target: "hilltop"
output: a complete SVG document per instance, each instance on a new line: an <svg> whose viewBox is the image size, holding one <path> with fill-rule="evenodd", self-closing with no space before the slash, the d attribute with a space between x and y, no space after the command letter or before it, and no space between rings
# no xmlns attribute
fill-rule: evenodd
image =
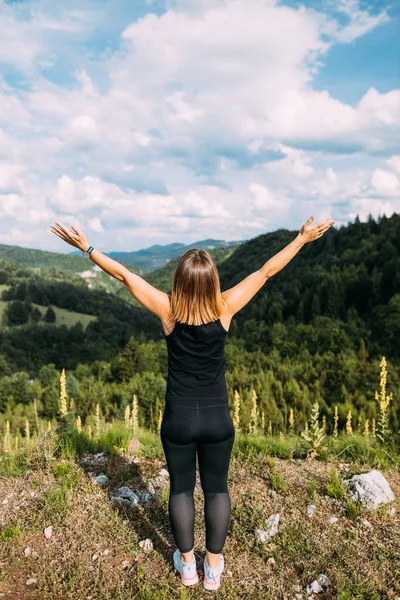
<svg viewBox="0 0 400 600"><path fill-rule="evenodd" d="M4 577L0 579L0 591L6 600L73 600L77 599L108 600L199 598L209 597L202 587L204 548L204 511L200 480L197 472L195 495L195 552L200 582L189 591L183 587L172 563L172 554L175 549L168 518L168 473L158 437L142 430L138 440L110 454L101 452L101 445L76 457L66 448L60 456L53 454L51 442L46 441L47 453L28 453L28 471L22 462L8 462L9 472L5 478L5 465L0 462L0 471L3 475L0 499L1 538L0 565ZM399 509L400 479L397 469L385 467L384 474L396 496L396 502L371 510L354 503L343 489L343 482L353 475L371 469L364 461L352 463L343 455L332 462L271 457L268 452L257 451L257 441L237 435L228 478L231 501L231 520L224 550L225 570L217 596L229 600L294 600L307 598L306 589L322 573L329 582L313 600L395 600L400 593L397 575L400 569ZM151 499L131 507L110 502L110 495L122 486L149 493ZM277 533L265 543L258 540L254 531L266 528L268 517L280 514ZM101 486L94 482L99 473L107 476Z"/></svg>

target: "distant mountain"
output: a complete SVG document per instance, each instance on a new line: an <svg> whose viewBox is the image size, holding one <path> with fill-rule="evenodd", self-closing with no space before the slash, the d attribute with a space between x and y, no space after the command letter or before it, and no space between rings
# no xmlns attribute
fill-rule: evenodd
<svg viewBox="0 0 400 600"><path fill-rule="evenodd" d="M180 243L173 243L165 245L161 245L157 244L144 249L130 252L111 252L106 254L113 259L128 265L134 265L146 271L152 271L164 266L170 261L180 256L190 249L197 248L201 248L209 251L221 248L228 248L238 246L247 240L231 241L208 239L188 244Z"/></svg>
<svg viewBox="0 0 400 600"><path fill-rule="evenodd" d="M28 268L40 275L49 275L55 277L61 274L72 280L86 279L89 288L100 288L112 292L118 288L108 274L104 272L89 259L82 256L81 252L77 251L72 253L59 253L23 247L0 244L0 260L4 260L10 262L22 265L23 267ZM139 274L142 270L131 264L124 264L131 271Z"/></svg>

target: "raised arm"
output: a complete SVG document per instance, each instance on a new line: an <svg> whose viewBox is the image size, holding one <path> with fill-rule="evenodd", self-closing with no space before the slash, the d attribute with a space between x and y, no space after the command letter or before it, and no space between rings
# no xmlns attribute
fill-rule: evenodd
<svg viewBox="0 0 400 600"><path fill-rule="evenodd" d="M90 255L90 259L104 271L124 284L138 301L162 320L167 320L169 313L169 295L163 292L154 287L139 276L131 272L124 266L102 253L95 248ZM51 226L50 230L66 242L82 251L86 251L90 246L86 239L85 235L75 226L71 226L72 232L59 223L55 222L55 224Z"/></svg>
<svg viewBox="0 0 400 600"><path fill-rule="evenodd" d="M222 293L224 299L229 313L232 315L242 309L254 296L258 292L268 279L285 267L299 251L304 244L312 241L322 236L329 227L335 222L329 218L325 219L317 225L311 226L315 217L310 217L300 230L295 239L279 252L271 258L258 270L249 275L235 286Z"/></svg>

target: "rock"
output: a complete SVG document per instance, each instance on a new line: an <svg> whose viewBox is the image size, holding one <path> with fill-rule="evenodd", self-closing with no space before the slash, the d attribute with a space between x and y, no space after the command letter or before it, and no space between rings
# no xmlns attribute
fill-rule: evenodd
<svg viewBox="0 0 400 600"><path fill-rule="evenodd" d="M97 560L98 556L98 554L96 553L94 553L91 558L92 558L92 562L93 561Z"/></svg>
<svg viewBox="0 0 400 600"><path fill-rule="evenodd" d="M378 470L373 470L371 471L360 475L356 475L344 482L349 488L350 495L353 501L360 501L362 505L368 508L375 508L382 504L388 503L395 500L394 494L384 476Z"/></svg>
<svg viewBox="0 0 400 600"><path fill-rule="evenodd" d="M28 547L27 546L24 550L24 553L25 557L29 556L31 553L31 549Z"/></svg>
<svg viewBox="0 0 400 600"><path fill-rule="evenodd" d="M101 554L104 556L108 556L110 554L110 550L109 549L105 549Z"/></svg>
<svg viewBox="0 0 400 600"><path fill-rule="evenodd" d="M165 477L169 477L169 471L164 468L162 468L159 473L160 476Z"/></svg>
<svg viewBox="0 0 400 600"><path fill-rule="evenodd" d="M330 585L330 581L327 575L323 574L319 574L318 578L317 579L319 584L324 587Z"/></svg>
<svg viewBox="0 0 400 600"><path fill-rule="evenodd" d="M134 438L133 438L128 441L128 452L132 454L138 453L136 452L143 447L143 445L138 439Z"/></svg>
<svg viewBox="0 0 400 600"><path fill-rule="evenodd" d="M144 504L150 500L152 496L148 491L142 490L131 490L128 486L123 486L114 492L111 496L111 501L117 503L128 506L134 506L140 503Z"/></svg>
<svg viewBox="0 0 400 600"><path fill-rule="evenodd" d="M306 593L309 594L315 593L319 593L324 590L317 580L315 580L309 585L307 585L306 589Z"/></svg>
<svg viewBox="0 0 400 600"><path fill-rule="evenodd" d="M37 583L37 579L33 578L29 578L28 580L27 578L26 585L32 585Z"/></svg>
<svg viewBox="0 0 400 600"><path fill-rule="evenodd" d="M396 512L396 510L394 506L390 506L392 507L388 507L387 512L388 515L391 516L395 516ZM399 598L398 600L400 600L400 596ZM394 599L396 600L398 599Z"/></svg>
<svg viewBox="0 0 400 600"><path fill-rule="evenodd" d="M271 537L278 533L278 526L280 517L279 513L275 513L268 518L266 530L258 529L255 530L255 534L258 540L262 542L266 542Z"/></svg>
<svg viewBox="0 0 400 600"><path fill-rule="evenodd" d="M334 517L332 517L327 521L331 524L334 524L335 523L339 520L338 517L332 516Z"/></svg>
<svg viewBox="0 0 400 600"><path fill-rule="evenodd" d="M109 480L108 476L104 474L101 474L96 477L95 476L94 482L100 486L102 487L106 485L108 485L107 484Z"/></svg>
<svg viewBox="0 0 400 600"><path fill-rule="evenodd" d="M126 486L123 486L114 492L111 496L111 501L121 504L131 506L138 504L140 500L138 495L135 494L131 489Z"/></svg>
<svg viewBox="0 0 400 600"><path fill-rule="evenodd" d="M8 499L7 498L2 501L2 505L4 505L8 504Z"/></svg>
<svg viewBox="0 0 400 600"><path fill-rule="evenodd" d="M139 495L140 502L144 503L148 502L151 498L152 497L150 493L146 491L136 491L136 494Z"/></svg>
<svg viewBox="0 0 400 600"><path fill-rule="evenodd" d="M47 539L51 538L51 537L53 533L53 526L50 525L44 529L44 534Z"/></svg>
<svg viewBox="0 0 400 600"><path fill-rule="evenodd" d="M363 525L367 527L372 529L373 527L371 523L366 519L365 518L362 522Z"/></svg>
<svg viewBox="0 0 400 600"><path fill-rule="evenodd" d="M147 538L146 539L139 542L139 546L146 552L150 552L153 548L153 544L151 539Z"/></svg>
<svg viewBox="0 0 400 600"><path fill-rule="evenodd" d="M142 460L138 457L134 457L132 461L134 463L140 463L141 461Z"/></svg>
<svg viewBox="0 0 400 600"><path fill-rule="evenodd" d="M307 507L307 515L310 519L312 517L316 509L316 505L312 504L309 504Z"/></svg>

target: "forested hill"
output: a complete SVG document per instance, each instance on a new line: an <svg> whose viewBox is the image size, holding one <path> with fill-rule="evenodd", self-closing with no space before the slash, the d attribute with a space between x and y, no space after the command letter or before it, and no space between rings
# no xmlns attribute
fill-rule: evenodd
<svg viewBox="0 0 400 600"><path fill-rule="evenodd" d="M226 348L226 372L229 395L233 400L235 389L242 394L244 412L250 414L253 387L274 427L279 428L288 420L288 407L294 407L299 423L307 419L313 400L318 400L323 414L331 418L334 405L338 403L340 423L344 424L349 411L363 422L376 417L375 391L379 382L379 364L383 354L388 362L388 391L394 392L390 420L397 429L400 422L399 392L400 387L400 215L331 228L322 238L303 247L295 258L279 273L269 279L255 297L232 320ZM29 404L33 390L29 386L30 377L45 381L51 372L52 396L42 402L49 417L55 416L59 372L64 368L85 387L98 382L102 410L108 415L121 415L133 389L140 398L146 414L146 423L153 423L165 391L167 368L167 350L160 321L151 312L125 300L125 295L90 289L85 282L72 283L67 280L35 273L28 269L0 260L0 314L0 413L8 406L8 415L18 403ZM281 230L259 236L236 248L214 249L212 253L219 270L222 289L228 289L259 268L297 235L295 231ZM145 277L165 292L171 290L175 262ZM82 415L92 411L97 396L92 394L87 399ZM67 311L73 311L69 326L58 319L59 313L65 320ZM119 283L124 294L128 291Z"/></svg>
<svg viewBox="0 0 400 600"><path fill-rule="evenodd" d="M370 353L375 354L383 352L393 358L400 358L400 215L394 214L389 218L383 217L376 222L371 216L367 222L356 221L346 226L331 229L321 238L304 246L296 256L281 272L270 278L248 305L233 318L230 334L243 338L247 349L260 348L267 352L277 347L283 354L295 353L300 346L307 347L312 353L330 350L337 352L349 345L357 349L363 339ZM218 264L222 289L228 289L259 268L270 258L296 237L297 232L281 229L255 238L242 245ZM147 280L166 291L170 290L175 263L146 276Z"/></svg>

